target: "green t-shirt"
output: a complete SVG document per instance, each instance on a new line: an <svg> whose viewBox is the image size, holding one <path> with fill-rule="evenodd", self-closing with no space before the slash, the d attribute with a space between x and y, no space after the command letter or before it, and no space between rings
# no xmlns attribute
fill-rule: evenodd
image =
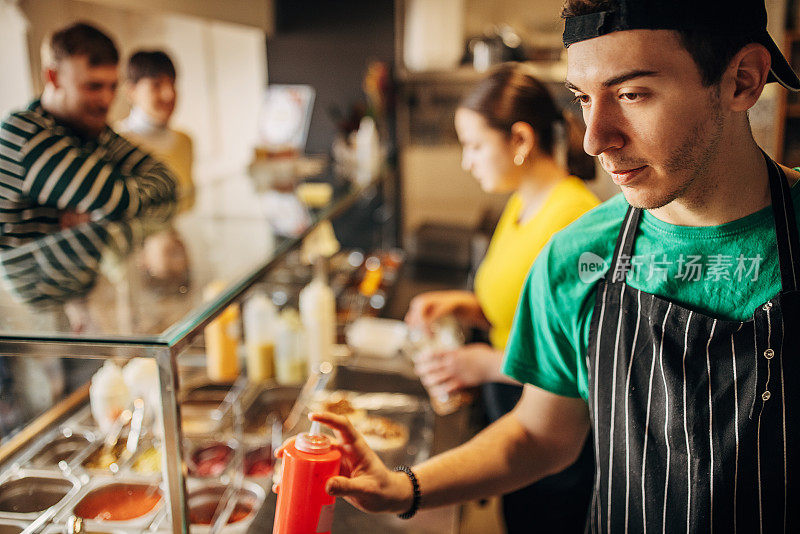
<svg viewBox="0 0 800 534"><path fill-rule="evenodd" d="M588 398L586 358L590 325L598 282L610 265L618 235L628 207L625 197L619 194L586 214L554 236L544 248L533 265L523 288L506 351L503 372L515 379L563 396ZM637 289L660 296L682 306L717 318L731 320L749 320L756 308L776 295L780 289L780 276L772 207L768 207L740 219L719 226L687 227L667 224L645 210L638 229L627 283ZM800 187L792 187L792 197L796 212L800 210Z"/></svg>

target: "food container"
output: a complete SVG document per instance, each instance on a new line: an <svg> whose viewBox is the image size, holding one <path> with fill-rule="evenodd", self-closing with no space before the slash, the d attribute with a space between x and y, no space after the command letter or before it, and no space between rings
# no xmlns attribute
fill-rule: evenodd
<svg viewBox="0 0 800 534"><path fill-rule="evenodd" d="M218 403L199 402L188 402L181 405L181 425L184 435L193 436L212 434L220 431L222 426L220 421L213 419L212 415L218 406Z"/></svg>
<svg viewBox="0 0 800 534"><path fill-rule="evenodd" d="M234 448L238 445L234 442L225 443L221 442L206 442L198 445L191 449L186 463L189 470L190 475L200 478L211 477L217 477L226 471L234 456Z"/></svg>
<svg viewBox="0 0 800 534"><path fill-rule="evenodd" d="M57 522L63 524L72 515L83 518L84 524L88 531L109 532L116 529L136 528L140 530L150 525L164 502L162 488L151 478L128 476L123 479L119 477L98 476L93 478L73 501L73 505L63 510L57 518Z"/></svg>
<svg viewBox="0 0 800 534"><path fill-rule="evenodd" d="M217 434L222 431L230 429L231 425L230 414L226 415L221 421L213 418L214 413L223 401L231 386L230 384L205 384L192 390L187 393L181 403L181 424L184 435L191 436L197 436L213 434Z"/></svg>
<svg viewBox="0 0 800 534"><path fill-rule="evenodd" d="M274 458L271 445L268 444L258 447L249 448L245 454L244 461L244 468L245 476L253 478L267 478L272 475L274 466Z"/></svg>
<svg viewBox="0 0 800 534"><path fill-rule="evenodd" d="M209 530L210 521L227 486L216 484L197 484L194 488L189 490L188 505L191 525L190 529L193 534L203 534ZM225 529L225 533L238 532L244 532L252 521L263 503L266 496L264 489L255 483L245 481L238 494L237 504Z"/></svg>
<svg viewBox="0 0 800 534"><path fill-rule="evenodd" d="M162 461L161 450L159 446L146 442L142 442L130 465L131 471L140 475L153 475L161 472L162 466Z"/></svg>
<svg viewBox="0 0 800 534"><path fill-rule="evenodd" d="M28 526L28 524L23 522L17 521L0 521L0 534L18 534L24 530L24 528Z"/></svg>
<svg viewBox="0 0 800 534"><path fill-rule="evenodd" d="M122 466L120 460L126 448L126 443L127 437L121 435L118 439L114 446L109 449L105 448L104 442L99 442L92 448L90 453L81 461L81 466L90 472L99 473L117 473Z"/></svg>
<svg viewBox="0 0 800 534"><path fill-rule="evenodd" d="M281 421L285 421L291 410L300 391L300 387L292 386L277 386L265 389L257 396L246 410L244 415L246 437L255 438L266 443L271 435L271 429L266 422L270 413L275 413Z"/></svg>
<svg viewBox="0 0 800 534"><path fill-rule="evenodd" d="M75 432L70 428L64 427L38 441L25 456L21 463L27 467L34 469L54 469L62 461L69 465L90 447L95 438L91 432Z"/></svg>
<svg viewBox="0 0 800 534"><path fill-rule="evenodd" d="M19 470L6 477L0 485L0 517L10 519L35 519L44 513L56 511L78 492L78 482L74 479L56 475L51 472L35 470Z"/></svg>

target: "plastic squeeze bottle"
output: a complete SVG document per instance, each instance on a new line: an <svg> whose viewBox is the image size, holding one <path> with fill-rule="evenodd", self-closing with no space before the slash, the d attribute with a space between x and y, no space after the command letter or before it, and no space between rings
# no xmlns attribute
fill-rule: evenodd
<svg viewBox="0 0 800 534"><path fill-rule="evenodd" d="M278 383L284 385L298 384L304 380L308 368L304 332L300 316L296 310L289 308L280 312L276 325L275 340L275 378Z"/></svg>
<svg viewBox="0 0 800 534"><path fill-rule="evenodd" d="M275 371L274 357L275 347L274 331L277 320L277 312L274 306L267 296L261 293L256 293L246 303L244 307L244 319L247 371L248 379L254 383L264 382L274 377Z"/></svg>
<svg viewBox="0 0 800 534"><path fill-rule="evenodd" d="M314 266L314 276L311 282L300 292L299 299L300 314L302 319L303 326L306 332L308 356L309 374L317 371L322 363L332 361L333 347L336 341L336 306L334 293L328 284L325 266L325 258L316 258Z"/></svg>
<svg viewBox="0 0 800 534"><path fill-rule="evenodd" d="M238 356L239 339L241 334L239 325L240 313L238 304L232 304L205 327L204 333L206 349L206 357L207 375L212 382L234 382L240 373L240 364ZM224 283L218 281L210 283L204 293L204 300L209 301L222 291Z"/></svg>
<svg viewBox="0 0 800 534"><path fill-rule="evenodd" d="M273 534L330 534L333 520L335 498L325 491L325 485L328 479L339 474L341 454L338 450L333 448L329 438L321 434L319 422L313 422L309 433L299 434L293 443L284 449L282 478L277 490L277 505L273 530Z"/></svg>

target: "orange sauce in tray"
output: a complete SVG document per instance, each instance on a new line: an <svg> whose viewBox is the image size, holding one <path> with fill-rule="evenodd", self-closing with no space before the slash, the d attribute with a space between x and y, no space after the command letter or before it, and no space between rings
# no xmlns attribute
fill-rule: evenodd
<svg viewBox="0 0 800 534"><path fill-rule="evenodd" d="M74 514L79 518L110 521L122 521L142 517L154 509L162 498L160 490L156 487L150 485L117 483L104 486L94 490L85 496L74 509Z"/></svg>

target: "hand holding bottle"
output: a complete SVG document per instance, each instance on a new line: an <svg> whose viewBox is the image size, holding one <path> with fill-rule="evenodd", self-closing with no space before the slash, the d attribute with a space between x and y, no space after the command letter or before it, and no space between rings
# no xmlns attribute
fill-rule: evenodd
<svg viewBox="0 0 800 534"><path fill-rule="evenodd" d="M332 445L342 453L340 475L328 478L325 489L330 495L343 497L355 507L365 512L389 512L402 513L410 508L413 496L412 486L405 473L392 471L385 466L374 451L369 448L363 438L355 429L346 417L329 413L313 413L308 416L313 421L317 421L333 429L338 441ZM276 457L281 458L293 440L289 440L276 451Z"/></svg>

